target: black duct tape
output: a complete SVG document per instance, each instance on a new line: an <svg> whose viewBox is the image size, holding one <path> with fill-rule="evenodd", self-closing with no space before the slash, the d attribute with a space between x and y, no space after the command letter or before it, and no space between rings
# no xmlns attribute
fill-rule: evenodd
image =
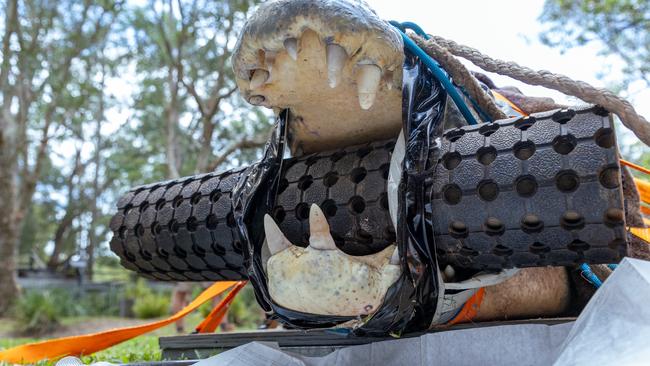
<svg viewBox="0 0 650 366"><path fill-rule="evenodd" d="M397 244L400 255L402 274L386 293L383 305L372 314L363 318L308 314L285 308L273 302L268 291L267 278L262 260L262 250L264 243L263 216L275 206L286 141L288 110L281 113L277 120L274 133L266 147L262 160L247 169L233 191L232 198L235 219L243 247L248 276L254 287L257 299L264 310L290 327L303 328L316 328L331 327L347 323L352 326L354 335L378 335L392 334L398 336L403 333L424 330L430 327L435 312L438 295L436 250L430 223L425 217L431 201L426 195L424 180L431 174L427 162L430 149L438 143L436 139L442 132L442 122L447 95L427 68L413 54L407 53L405 58L403 80L403 112L404 130L407 137L402 179L399 188L399 215L397 231Z"/></svg>

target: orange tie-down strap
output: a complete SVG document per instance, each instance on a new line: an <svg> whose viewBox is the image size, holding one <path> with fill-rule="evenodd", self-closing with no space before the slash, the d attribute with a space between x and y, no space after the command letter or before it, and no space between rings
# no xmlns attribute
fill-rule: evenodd
<svg viewBox="0 0 650 366"><path fill-rule="evenodd" d="M218 326L222 323L223 319L226 315L229 308L234 298L241 289L246 285L246 281L241 281L235 285L225 298L215 307L213 309L209 314L195 329L197 333L211 333L215 331Z"/></svg>
<svg viewBox="0 0 650 366"><path fill-rule="evenodd" d="M187 306L169 318L142 325L115 329L86 335L72 336L23 345L0 351L0 361L11 363L33 363L44 360L54 360L64 356L73 356L88 355L170 324L185 316L207 301L233 287L238 291L244 285L246 281L225 281L215 283L204 291ZM225 297L214 310L220 307L227 307L234 296Z"/></svg>
<svg viewBox="0 0 650 366"><path fill-rule="evenodd" d="M643 240L649 244L650 244L650 228L630 227L629 229L632 234L638 237Z"/></svg>

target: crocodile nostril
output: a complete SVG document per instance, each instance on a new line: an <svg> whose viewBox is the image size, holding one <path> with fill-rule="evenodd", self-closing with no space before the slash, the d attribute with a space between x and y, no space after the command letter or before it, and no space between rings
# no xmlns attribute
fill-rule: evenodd
<svg viewBox="0 0 650 366"><path fill-rule="evenodd" d="M255 105L257 106L261 105L265 102L266 98L264 96L260 95L252 95L248 100L248 101L251 105Z"/></svg>

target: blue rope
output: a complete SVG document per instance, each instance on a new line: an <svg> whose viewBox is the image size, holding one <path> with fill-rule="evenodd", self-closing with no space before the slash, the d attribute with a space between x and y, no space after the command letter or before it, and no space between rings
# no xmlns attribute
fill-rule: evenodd
<svg viewBox="0 0 650 366"><path fill-rule="evenodd" d="M598 288L602 286L602 282L593 272L588 264L584 263L580 265L580 267L582 276L595 287Z"/></svg>
<svg viewBox="0 0 650 366"><path fill-rule="evenodd" d="M480 107L476 101L472 98L471 97L464 87L460 87L460 89L465 96L472 104L472 105L479 115L484 121L491 121L491 119Z"/></svg>
<svg viewBox="0 0 650 366"><path fill-rule="evenodd" d="M407 21L408 22L404 22L400 23L401 27L403 27L404 30L409 29L413 31L418 35L428 40L430 39L429 35L418 25L416 23ZM394 23L398 23L393 21L391 24Z"/></svg>
<svg viewBox="0 0 650 366"><path fill-rule="evenodd" d="M609 264L607 265L609 269L613 271L617 268L617 264Z"/></svg>
<svg viewBox="0 0 650 366"><path fill-rule="evenodd" d="M469 108L447 75L436 61L434 60L428 55L413 41L405 34L405 29L410 29L426 39L429 38L419 26L411 22L400 23L395 21L389 22L399 31L403 39L406 48L417 56L430 70L436 79L441 82L442 86L450 96L462 114L469 124L473 125L477 123Z"/></svg>

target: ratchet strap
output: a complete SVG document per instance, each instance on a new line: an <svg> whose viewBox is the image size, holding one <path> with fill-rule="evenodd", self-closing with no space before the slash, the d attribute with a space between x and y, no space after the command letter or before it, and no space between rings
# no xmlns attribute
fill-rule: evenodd
<svg viewBox="0 0 650 366"><path fill-rule="evenodd" d="M121 328L90 334L66 337L27 344L0 351L0 360L10 364L23 363L34 363L44 360L54 360L66 356L75 356L88 355L170 324L187 315L204 303L232 288L237 291L244 285L246 281L224 281L215 283L204 291L187 306L175 314L168 318L150 323L136 326ZM227 307L234 296L228 296L217 306L213 312L217 312L219 307Z"/></svg>
<svg viewBox="0 0 650 366"><path fill-rule="evenodd" d="M196 333L213 333L222 322L234 298L241 289L246 285L246 281L241 281L236 284L228 294L209 314L195 329Z"/></svg>

